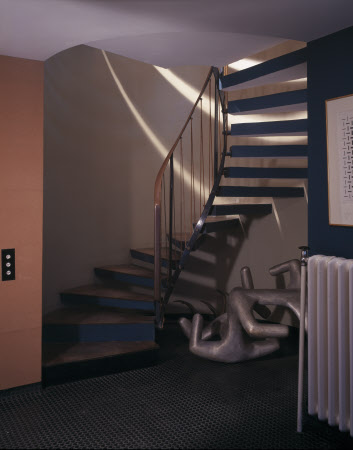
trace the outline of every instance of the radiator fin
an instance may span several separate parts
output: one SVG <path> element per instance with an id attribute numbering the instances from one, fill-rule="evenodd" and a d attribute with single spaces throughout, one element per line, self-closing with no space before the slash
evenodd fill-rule
<path id="1" fill-rule="evenodd" d="M 349 431 L 353 437 L 353 429 L 351 416 L 353 412 L 353 260 L 330 256 L 316 255 L 309 258 L 308 269 L 308 412 L 312 415 L 318 415 L 319 420 L 327 420 L 330 425 L 338 425 L 341 431 Z"/>

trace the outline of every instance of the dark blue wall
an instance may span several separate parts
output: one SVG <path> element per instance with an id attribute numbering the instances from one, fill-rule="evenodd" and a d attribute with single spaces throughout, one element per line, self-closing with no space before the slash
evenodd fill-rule
<path id="1" fill-rule="evenodd" d="M 326 143 L 326 123 L 325 100 L 353 93 L 353 26 L 342 31 L 308 43 L 308 101 L 309 157 L 308 161 L 309 167 L 309 184 L 308 193 L 309 199 L 308 230 L 310 254 L 323 254 L 353 258 L 353 227 L 330 226 L 328 218 L 327 150 Z"/>

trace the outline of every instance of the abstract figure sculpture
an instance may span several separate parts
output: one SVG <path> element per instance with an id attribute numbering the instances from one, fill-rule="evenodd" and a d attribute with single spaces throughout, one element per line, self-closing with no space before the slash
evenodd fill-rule
<path id="1" fill-rule="evenodd" d="M 300 264 L 298 260 L 291 260 L 275 266 L 270 269 L 270 274 L 275 276 L 289 271 L 290 279 L 287 289 L 254 289 L 251 273 L 249 267 L 242 267 L 241 272 L 242 287 L 233 289 L 229 295 L 226 312 L 215 319 L 204 328 L 202 315 L 196 313 L 193 317 L 192 322 L 185 318 L 180 318 L 179 323 L 184 333 L 189 339 L 189 347 L 191 352 L 199 356 L 216 361 L 232 363 L 260 357 L 271 353 L 279 348 L 279 338 L 288 336 L 289 329 L 286 325 L 260 323 L 254 318 L 253 309 L 265 318 L 270 312 L 265 305 L 277 305 L 289 307 L 300 320 Z M 220 340 L 208 340 L 219 334 Z"/>

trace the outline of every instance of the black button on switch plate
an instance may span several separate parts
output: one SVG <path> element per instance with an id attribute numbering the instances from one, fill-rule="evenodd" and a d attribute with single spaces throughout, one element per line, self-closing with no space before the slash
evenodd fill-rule
<path id="1" fill-rule="evenodd" d="M 15 249 L 2 249 L 1 251 L 1 255 L 2 277 L 2 281 L 6 281 L 15 280 Z"/>

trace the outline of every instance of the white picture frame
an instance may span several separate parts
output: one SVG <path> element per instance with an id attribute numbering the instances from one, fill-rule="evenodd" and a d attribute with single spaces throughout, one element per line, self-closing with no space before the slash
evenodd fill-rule
<path id="1" fill-rule="evenodd" d="M 353 94 L 326 100 L 326 118 L 327 152 L 328 188 L 328 197 L 329 225 L 336 226 L 353 226 Z"/>

